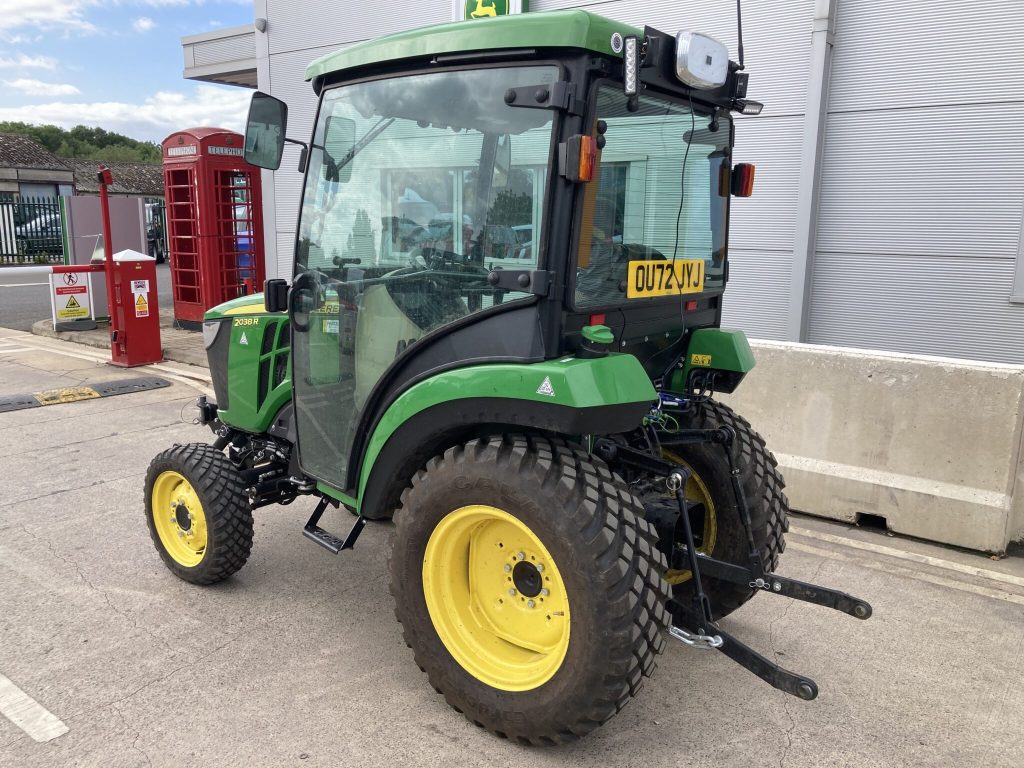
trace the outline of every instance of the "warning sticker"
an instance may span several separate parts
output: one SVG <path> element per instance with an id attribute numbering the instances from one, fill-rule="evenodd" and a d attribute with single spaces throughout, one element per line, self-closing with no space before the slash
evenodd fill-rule
<path id="1" fill-rule="evenodd" d="M 80 281 L 80 275 L 69 273 L 61 276 L 62 285 L 53 284 L 57 275 L 51 276 L 53 295 L 54 323 L 90 318 L 91 315 L 89 287 L 87 281 Z"/>
<path id="2" fill-rule="evenodd" d="M 140 318 L 149 316 L 149 312 L 148 303 L 145 295 L 141 294 L 136 295 L 135 308 L 135 315 Z"/>

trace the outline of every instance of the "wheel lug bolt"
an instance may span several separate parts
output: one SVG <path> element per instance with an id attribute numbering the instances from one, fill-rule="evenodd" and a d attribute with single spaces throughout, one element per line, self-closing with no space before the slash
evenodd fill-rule
<path id="1" fill-rule="evenodd" d="M 546 588 L 542 588 L 540 592 L 540 595 L 544 596 L 548 596 L 550 591 Z"/>
<path id="2" fill-rule="evenodd" d="M 527 601 L 527 607 L 531 609 L 535 607 L 535 601 L 531 599 Z"/>
<path id="3" fill-rule="evenodd" d="M 539 563 L 538 562 L 535 566 L 537 571 L 539 572 L 543 572 L 544 568 L 543 564 Z"/>
<path id="4" fill-rule="evenodd" d="M 509 595 L 514 597 L 517 593 L 515 589 L 511 588 L 507 591 Z"/>
<path id="5" fill-rule="evenodd" d="M 522 561 L 525 559 L 525 553 L 521 551 L 517 553 L 516 558 L 517 560 Z"/>
<path id="6" fill-rule="evenodd" d="M 504 571 L 507 573 L 511 571 L 512 569 L 511 565 L 507 564 L 505 564 L 504 567 Z"/>

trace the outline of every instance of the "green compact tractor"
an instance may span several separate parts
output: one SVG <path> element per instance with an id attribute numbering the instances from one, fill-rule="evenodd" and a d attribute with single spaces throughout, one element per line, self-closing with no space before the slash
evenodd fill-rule
<path id="1" fill-rule="evenodd" d="M 818 695 L 814 681 L 781 668 L 722 629 L 718 622 L 760 591 L 800 599 L 867 619 L 871 606 L 843 593 L 777 576 L 789 511 L 776 461 L 749 423 L 714 396 L 735 391 L 755 361 L 743 333 L 719 328 L 729 269 L 727 247 L 731 197 L 750 195 L 754 167 L 733 163 L 734 113 L 757 113 L 761 105 L 746 98 L 747 75 L 722 45 L 705 35 L 635 28 L 574 9 L 469 21 L 404 32 L 314 60 L 305 73 L 320 99 L 309 144 L 286 137 L 286 106 L 268 95 L 255 93 L 246 130 L 245 157 L 262 168 L 279 168 L 285 141 L 302 146 L 297 160 L 304 175 L 292 280 L 268 280 L 263 295 L 239 298 L 207 312 L 203 329 L 217 403 L 199 400 L 200 421 L 213 429 L 215 442 L 174 446 L 152 461 L 144 488 L 148 526 L 161 558 L 177 576 L 198 585 L 218 582 L 242 568 L 251 550 L 254 510 L 309 495 L 319 500 L 302 534 L 335 554 L 353 545 L 367 521 L 394 521 L 390 587 L 406 641 L 434 687 L 473 723 L 524 744 L 571 742 L 606 721 L 637 694 L 670 636 L 696 649 L 717 649 L 775 687 L 806 700 Z M 338 537 L 319 526 L 326 509 L 351 510 L 352 529 Z"/>

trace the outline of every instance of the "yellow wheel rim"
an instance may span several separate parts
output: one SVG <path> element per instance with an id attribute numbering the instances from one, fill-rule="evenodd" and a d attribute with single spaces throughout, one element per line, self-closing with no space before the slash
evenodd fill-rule
<path id="1" fill-rule="evenodd" d="M 151 502 L 154 525 L 163 547 L 175 562 L 186 567 L 194 567 L 202 561 L 207 547 L 207 524 L 202 504 L 194 488 L 179 472 L 165 471 L 158 476 L 153 487 Z"/>
<path id="2" fill-rule="evenodd" d="M 484 505 L 472 505 L 453 510 L 440 521 L 427 542 L 422 569 L 423 590 L 429 615 L 442 643 L 460 666 L 478 680 L 494 688 L 509 691 L 525 691 L 539 687 L 551 679 L 563 663 L 569 646 L 570 626 L 569 603 L 565 585 L 550 552 L 528 526 L 504 510 Z"/>
<path id="3" fill-rule="evenodd" d="M 667 450 L 662 450 L 662 456 L 667 460 L 686 467 L 691 470 L 691 475 L 684 489 L 684 496 L 690 504 L 702 504 L 704 509 L 703 532 L 701 544 L 696 548 L 700 552 L 710 556 L 714 548 L 717 534 L 717 517 L 714 503 L 709 490 L 699 474 L 686 462 L 679 455 Z M 688 581 L 692 575 L 690 570 L 670 570 L 665 573 L 665 578 L 667 582 L 674 585 Z"/>

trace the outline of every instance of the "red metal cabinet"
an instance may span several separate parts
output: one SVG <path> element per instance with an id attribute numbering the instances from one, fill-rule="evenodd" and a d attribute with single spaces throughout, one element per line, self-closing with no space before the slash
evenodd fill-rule
<path id="1" fill-rule="evenodd" d="M 197 327 L 208 309 L 230 299 L 261 290 L 265 275 L 260 169 L 245 162 L 243 155 L 243 136 L 219 128 L 192 128 L 172 134 L 162 142 L 165 187 L 166 215 L 175 320 L 181 325 Z"/>

